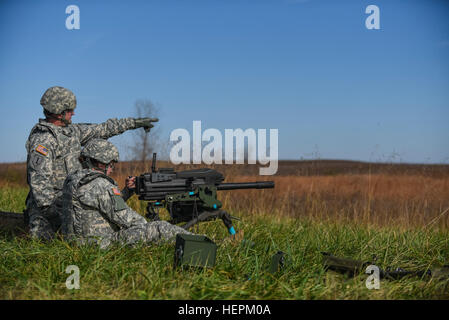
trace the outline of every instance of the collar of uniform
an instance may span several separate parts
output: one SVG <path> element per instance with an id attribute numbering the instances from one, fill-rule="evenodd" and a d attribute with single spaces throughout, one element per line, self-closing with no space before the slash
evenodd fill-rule
<path id="1" fill-rule="evenodd" d="M 94 169 L 83 169 L 83 177 L 80 181 L 81 184 L 85 184 L 99 177 L 101 177 L 107 180 L 111 183 L 117 187 L 119 187 L 118 186 L 114 179 L 101 172 Z"/>
<path id="2" fill-rule="evenodd" d="M 51 129 L 55 130 L 59 130 L 64 134 L 68 136 L 71 136 L 73 132 L 71 124 L 70 124 L 67 126 L 57 126 L 45 120 L 47 119 L 39 119 L 39 124 L 50 127 Z"/>

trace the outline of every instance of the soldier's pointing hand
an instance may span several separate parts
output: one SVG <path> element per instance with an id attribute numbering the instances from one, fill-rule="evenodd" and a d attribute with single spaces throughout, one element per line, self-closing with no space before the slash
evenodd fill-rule
<path id="1" fill-rule="evenodd" d="M 146 132 L 149 132 L 152 127 L 154 127 L 155 126 L 151 123 L 153 122 L 157 122 L 160 120 L 157 118 L 136 118 L 135 120 L 136 128 L 138 128 L 143 127 Z"/>

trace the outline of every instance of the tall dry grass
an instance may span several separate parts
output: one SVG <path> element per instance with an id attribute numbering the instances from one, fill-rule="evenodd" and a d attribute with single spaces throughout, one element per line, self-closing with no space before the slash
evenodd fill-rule
<path id="1" fill-rule="evenodd" d="M 449 178 L 431 178 L 420 176 L 397 176 L 381 174 L 376 175 L 349 175 L 300 177 L 296 176 L 274 177 L 276 186 L 274 190 L 255 190 L 228 192 L 224 195 L 225 201 L 224 205 L 231 210 L 246 213 L 271 213 L 275 215 L 355 223 L 372 224 L 379 226 L 394 226 L 407 228 L 422 227 L 449 229 Z M 255 177 L 241 177 L 239 181 L 250 181 Z"/>
<path id="2" fill-rule="evenodd" d="M 322 161 L 315 162 L 287 161 L 280 163 L 279 173 L 274 176 L 257 176 L 257 166 L 239 165 L 223 166 L 217 165 L 207 166 L 222 172 L 226 177 L 225 182 L 242 182 L 268 180 L 275 181 L 275 189 L 224 191 L 218 193 L 226 209 L 235 215 L 242 216 L 250 214 L 264 214 L 331 221 L 408 228 L 423 227 L 428 228 L 449 229 L 449 165 L 412 165 L 372 164 L 344 161 Z M 11 185 L 26 186 L 25 169 L 24 164 L 0 164 L 0 186 Z M 150 171 L 152 163 L 124 162 L 118 164 L 113 177 L 123 188 L 125 177 Z M 176 166 L 177 171 L 192 169 L 205 166 L 191 165 Z M 169 167 L 170 163 L 159 161 L 157 167 Z"/>
<path id="3" fill-rule="evenodd" d="M 275 181 L 275 189 L 224 191 L 219 192 L 219 196 L 227 210 L 240 215 L 253 214 L 269 214 L 281 217 L 283 216 L 334 221 L 345 223 L 359 223 L 380 226 L 392 226 L 406 228 L 414 228 L 419 227 L 445 229 L 449 229 L 449 165 L 421 165 L 368 164 L 346 161 L 319 161 L 315 164 L 308 162 L 298 162 L 286 161 L 281 163 L 279 173 L 274 176 L 258 176 L 256 166 L 241 165 L 223 166 L 215 165 L 207 166 L 224 173 L 227 182 L 242 182 L 271 180 Z M 150 171 L 151 164 L 127 163 L 118 168 L 115 177 L 122 187 L 126 176 Z M 175 168 L 180 171 L 200 167 L 193 165 L 182 165 Z M 164 168 L 170 165 L 165 162 L 161 162 L 157 165 Z M 300 172 L 311 175 L 301 177 Z"/>

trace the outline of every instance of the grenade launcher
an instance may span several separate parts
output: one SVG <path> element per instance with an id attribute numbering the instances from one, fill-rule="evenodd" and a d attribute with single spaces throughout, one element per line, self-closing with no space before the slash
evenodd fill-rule
<path id="1" fill-rule="evenodd" d="M 217 191 L 224 190 L 249 189 L 257 189 L 274 188 L 274 181 L 234 183 L 223 183 L 224 177 L 221 173 L 213 169 L 205 168 L 176 172 L 171 168 L 161 168 L 156 171 L 156 153 L 153 153 L 152 167 L 150 173 L 144 173 L 136 178 L 136 193 L 140 200 L 148 201 L 146 218 L 154 221 L 159 220 L 159 208 L 166 208 L 170 215 L 171 219 L 169 222 L 174 224 L 185 222 L 182 226 L 186 230 L 197 223 L 221 218 L 231 235 L 236 234 L 231 219 L 237 219 L 230 216 L 226 211 L 222 210 L 222 204 L 217 198 Z"/>

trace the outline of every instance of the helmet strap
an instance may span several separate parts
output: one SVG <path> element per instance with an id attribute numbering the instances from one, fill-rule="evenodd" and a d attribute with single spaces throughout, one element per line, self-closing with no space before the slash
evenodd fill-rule
<path id="1" fill-rule="evenodd" d="M 60 118 L 61 122 L 62 122 L 66 125 L 64 126 L 69 126 L 67 125 L 71 124 L 71 121 L 67 120 L 66 117 L 66 111 L 68 110 L 64 110 L 61 114 L 62 116 L 61 120 Z"/>
<path id="2" fill-rule="evenodd" d="M 96 161 L 96 165 L 93 165 L 91 161 L 92 168 L 94 168 L 96 170 L 100 171 L 105 175 L 107 175 L 107 171 L 109 166 L 109 164 L 105 165 L 105 167 L 104 168 L 100 168 L 98 164 L 100 163 L 102 163 L 96 160 L 94 161 Z M 91 160 L 90 158 L 89 160 Z"/>
<path id="3" fill-rule="evenodd" d="M 86 158 L 88 157 L 84 158 L 84 162 L 85 166 L 89 169 L 91 169 L 95 168 L 95 167 L 92 162 L 91 159 L 92 158 Z"/>
<path id="4" fill-rule="evenodd" d="M 107 164 L 105 169 L 105 173 L 107 176 L 107 170 L 110 168 L 114 168 L 114 161 L 111 161 L 111 162 Z"/>
<path id="5" fill-rule="evenodd" d="M 106 165 L 105 164 L 105 168 L 100 168 L 98 165 L 99 162 L 97 160 L 87 157 L 83 157 L 79 159 L 81 160 L 82 158 L 82 163 L 84 168 L 91 169 L 102 172 L 103 174 L 107 175 L 107 171 L 111 165 L 112 162 Z M 94 163 L 95 161 L 95 165 Z"/>

